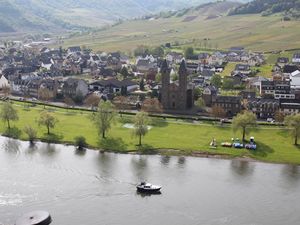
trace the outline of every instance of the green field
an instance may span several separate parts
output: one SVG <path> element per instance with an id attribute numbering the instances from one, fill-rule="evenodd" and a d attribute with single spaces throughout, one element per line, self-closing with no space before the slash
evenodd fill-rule
<path id="1" fill-rule="evenodd" d="M 255 137 L 258 144 L 258 150 L 254 151 L 231 149 L 220 147 L 216 149 L 210 149 L 209 144 L 212 138 L 216 138 L 218 143 L 225 141 L 229 141 L 233 137 L 242 136 L 239 134 L 234 134 L 230 126 L 223 126 L 215 125 L 202 122 L 198 123 L 183 121 L 168 120 L 168 121 L 159 120 L 153 122 L 153 127 L 143 141 L 145 149 L 163 149 L 161 153 L 166 154 L 178 154 L 193 155 L 197 153 L 207 152 L 213 154 L 228 154 L 229 157 L 250 157 L 258 160 L 270 162 L 300 164 L 300 150 L 292 144 L 293 141 L 287 131 L 279 127 L 265 127 L 253 128 L 250 135 Z M 132 134 L 131 130 L 123 127 L 123 123 L 119 118 L 108 134 L 108 138 L 105 141 L 98 137 L 96 128 L 89 118 L 89 112 L 75 111 L 48 107 L 47 110 L 52 111 L 59 121 L 56 126 L 51 137 L 53 141 L 60 142 L 73 143 L 76 136 L 85 136 L 90 147 L 112 150 L 120 152 L 136 151 L 138 149 L 136 145 L 138 141 Z M 46 139 L 46 128 L 37 125 L 37 120 L 40 114 L 44 109 L 40 106 L 26 108 L 21 104 L 14 104 L 18 111 L 19 115 L 19 121 L 11 123 L 16 133 L 21 132 L 18 138 L 26 140 L 26 136 L 22 131 L 25 125 L 30 125 L 36 128 L 40 139 Z M 6 129 L 6 123 L 1 122 L 0 133 L 4 133 Z M 133 118 L 128 116 L 124 121 L 128 122 Z M 179 150 L 170 152 L 165 149 Z"/>
<path id="2" fill-rule="evenodd" d="M 96 32 L 74 37 L 70 39 L 66 39 L 64 44 L 65 46 L 80 45 L 85 45 L 94 50 L 131 52 L 137 45 L 144 45 L 155 46 L 169 42 L 173 43 L 177 42 L 182 46 L 186 46 L 190 45 L 196 47 L 203 48 L 204 44 L 204 38 L 208 39 L 206 47 L 225 49 L 234 46 L 243 46 L 254 51 L 270 51 L 296 48 L 300 48 L 300 25 L 299 21 L 281 21 L 282 15 L 275 15 L 264 17 L 257 15 L 239 15 L 237 16 L 225 16 L 213 19 L 207 19 L 203 16 L 199 16 L 195 19 L 189 22 L 183 22 L 184 17 L 180 17 L 162 18 L 154 20 L 142 20 L 128 21 L 103 31 Z"/>

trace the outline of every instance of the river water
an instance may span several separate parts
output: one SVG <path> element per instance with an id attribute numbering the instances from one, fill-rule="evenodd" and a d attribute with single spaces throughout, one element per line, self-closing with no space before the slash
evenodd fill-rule
<path id="1" fill-rule="evenodd" d="M 0 224 L 13 224 L 18 217 L 27 212 L 37 210 L 48 210 L 52 216 L 54 225 L 119 225 L 123 224 L 138 225 L 142 224 L 151 225 L 244 225 L 294 225 L 300 223 L 300 167 L 288 165 L 267 164 L 263 163 L 187 157 L 146 156 L 103 153 L 96 151 L 77 152 L 72 146 L 56 145 L 39 143 L 34 147 L 30 147 L 28 143 L 0 137 Z M 162 194 L 148 196 L 137 194 L 135 188 L 135 184 L 144 179 L 155 184 L 163 185 Z"/>

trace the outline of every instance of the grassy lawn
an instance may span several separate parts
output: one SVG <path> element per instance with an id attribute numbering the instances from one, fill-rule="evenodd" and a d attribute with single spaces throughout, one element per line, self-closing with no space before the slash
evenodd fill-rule
<path id="1" fill-rule="evenodd" d="M 256 76 L 261 76 L 267 78 L 272 78 L 272 71 L 274 63 L 273 65 L 271 64 L 264 64 L 258 67 L 254 67 L 251 69 L 255 70 L 256 70 L 256 69 L 260 71 L 260 72 L 257 73 Z"/>
<path id="2" fill-rule="evenodd" d="M 158 120 L 153 122 L 153 127 L 143 141 L 145 149 L 171 149 L 182 150 L 178 153 L 189 155 L 196 152 L 206 152 L 218 154 L 227 154 L 233 157 L 247 156 L 259 160 L 271 162 L 290 163 L 300 164 L 300 150 L 292 144 L 293 142 L 286 130 L 278 127 L 263 127 L 252 129 L 250 135 L 255 137 L 258 144 L 258 151 L 241 150 L 219 147 L 216 149 L 210 149 L 209 144 L 212 138 L 216 138 L 219 144 L 224 141 L 230 141 L 232 137 L 242 136 L 239 134 L 234 134 L 230 126 L 223 127 L 206 123 L 200 123 L 196 124 L 185 121 L 178 121 L 172 120 L 166 121 Z M 78 112 L 70 110 L 48 108 L 46 109 L 51 111 L 59 121 L 56 126 L 52 131 L 54 139 L 59 142 L 64 142 L 73 143 L 76 136 L 84 136 L 91 147 L 113 150 L 121 152 L 133 151 L 137 150 L 137 139 L 132 136 L 132 130 L 123 127 L 123 123 L 130 121 L 133 117 L 127 117 L 117 121 L 109 132 L 106 141 L 98 137 L 96 128 L 89 118 L 90 113 Z M 19 114 L 19 120 L 12 123 L 13 129 L 21 131 L 19 138 L 26 140 L 26 136 L 23 131 L 24 125 L 30 125 L 38 130 L 38 137 L 41 139 L 46 136 L 46 128 L 38 126 L 36 122 L 40 114 L 44 109 L 38 106 L 28 109 L 19 104 L 15 105 Z M 6 124 L 1 121 L 0 133 L 4 133 L 6 129 Z"/>
<path id="3" fill-rule="evenodd" d="M 234 62 L 228 62 L 224 69 L 220 75 L 224 77 L 227 76 L 231 76 L 231 72 L 235 70 L 236 65 L 240 63 Z"/>

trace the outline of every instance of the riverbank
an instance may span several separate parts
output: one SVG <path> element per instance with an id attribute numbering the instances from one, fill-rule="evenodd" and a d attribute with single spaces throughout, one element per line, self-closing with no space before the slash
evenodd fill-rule
<path id="1" fill-rule="evenodd" d="M 248 158 L 260 161 L 279 163 L 300 164 L 300 150 L 295 146 L 287 130 L 281 127 L 273 127 L 261 126 L 251 129 L 248 137 L 254 136 L 258 145 L 258 150 L 254 151 L 250 151 L 245 149 L 238 149 L 218 147 L 214 149 L 209 148 L 209 143 L 213 138 L 217 139 L 218 144 L 225 141 L 229 141 L 234 137 L 241 137 L 240 133 L 234 134 L 230 125 L 221 125 L 200 121 L 181 120 L 169 119 L 152 119 L 152 128 L 143 140 L 143 147 L 137 147 L 138 140 L 132 134 L 132 130 L 123 126 L 132 122 L 132 116 L 128 116 L 118 117 L 108 134 L 107 139 L 100 139 L 96 128 L 90 119 L 91 112 L 68 109 L 60 109 L 53 107 L 45 108 L 54 115 L 59 121 L 49 136 L 46 133 L 46 127 L 38 126 L 37 121 L 41 112 L 45 109 L 41 106 L 29 107 L 23 104 L 14 104 L 14 107 L 18 110 L 19 120 L 12 123 L 12 130 L 11 135 L 17 139 L 28 140 L 23 130 L 26 125 L 30 125 L 38 131 L 38 139 L 46 142 L 68 144 L 74 144 L 74 138 L 78 136 L 84 136 L 88 144 L 89 148 L 122 153 L 162 154 L 167 155 L 180 155 L 210 157 L 233 158 Z M 7 131 L 4 122 L 0 128 L 0 133 L 3 134 Z"/>

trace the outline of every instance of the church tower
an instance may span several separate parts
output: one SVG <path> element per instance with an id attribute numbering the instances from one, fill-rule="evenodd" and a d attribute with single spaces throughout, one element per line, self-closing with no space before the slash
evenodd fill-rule
<path id="1" fill-rule="evenodd" d="M 182 60 L 181 64 L 180 65 L 178 74 L 179 76 L 179 107 L 181 110 L 185 110 L 187 107 L 187 76 L 188 74 L 186 66 L 185 60 Z"/>
<path id="2" fill-rule="evenodd" d="M 168 66 L 168 64 L 166 60 L 164 60 L 162 64 L 160 69 L 161 75 L 162 84 L 161 93 L 161 101 L 163 108 L 167 109 L 168 107 L 169 109 L 169 95 L 170 77 L 170 70 Z"/>

